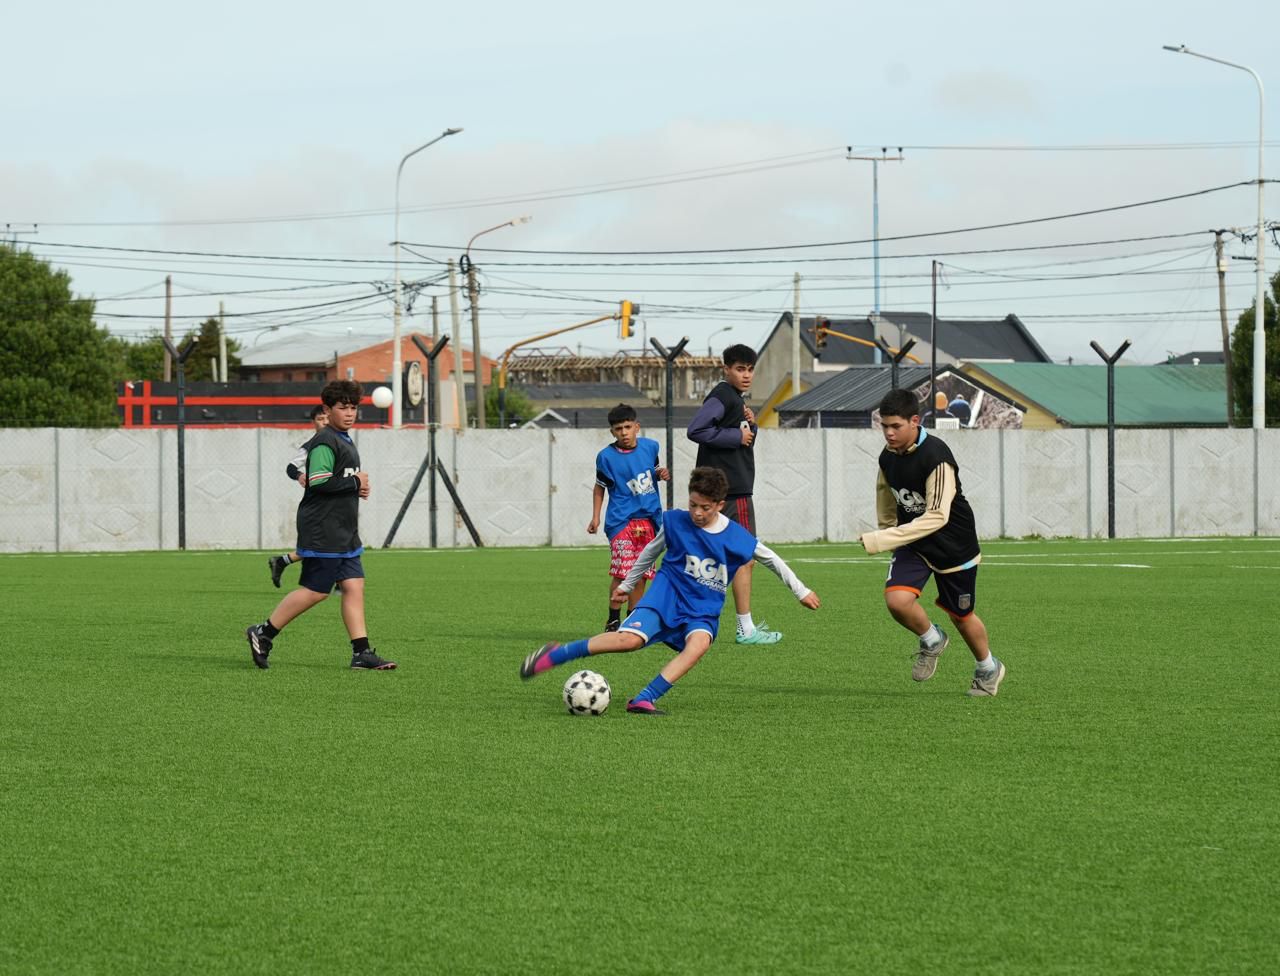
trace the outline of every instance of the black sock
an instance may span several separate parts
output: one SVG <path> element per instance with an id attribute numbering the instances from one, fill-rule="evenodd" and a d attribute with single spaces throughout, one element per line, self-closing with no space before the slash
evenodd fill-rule
<path id="1" fill-rule="evenodd" d="M 273 640 L 280 633 L 279 629 L 272 625 L 269 618 L 260 625 L 259 629 L 262 635 L 269 640 Z"/>
<path id="2" fill-rule="evenodd" d="M 280 557 L 284 562 L 287 565 L 291 564 L 292 561 L 290 553 L 284 553 Z"/>
<path id="3" fill-rule="evenodd" d="M 366 636 L 360 638 L 352 639 L 351 641 L 353 656 L 358 655 L 370 649 L 369 638 Z"/>
<path id="4" fill-rule="evenodd" d="M 621 608 L 615 608 L 611 606 L 609 610 L 608 622 L 620 621 L 621 613 Z"/>

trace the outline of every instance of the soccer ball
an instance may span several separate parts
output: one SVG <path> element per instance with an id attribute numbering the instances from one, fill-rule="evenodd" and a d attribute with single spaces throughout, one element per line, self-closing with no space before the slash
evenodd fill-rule
<path id="1" fill-rule="evenodd" d="M 386 409 L 392 405 L 394 396 L 393 392 L 389 387 L 379 386 L 372 391 L 371 398 L 373 405 L 380 409 Z"/>
<path id="2" fill-rule="evenodd" d="M 602 715 L 608 708 L 611 698 L 610 688 L 602 675 L 589 670 L 582 670 L 574 674 L 566 681 L 563 691 L 563 699 L 568 711 L 575 715 Z"/>

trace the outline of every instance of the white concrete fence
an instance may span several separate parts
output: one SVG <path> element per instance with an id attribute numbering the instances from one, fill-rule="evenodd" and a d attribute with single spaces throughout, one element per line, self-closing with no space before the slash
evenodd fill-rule
<path id="1" fill-rule="evenodd" d="M 0 429 L 0 552 L 175 549 L 178 539 L 176 431 L 170 430 Z M 1280 536 L 1280 431 L 1179 429 L 1117 431 L 1116 526 L 1118 537 L 1237 535 Z M 608 442 L 608 431 L 441 431 L 439 452 L 486 547 L 603 544 L 600 536 L 588 536 L 595 453 Z M 982 536 L 1105 537 L 1107 529 L 1106 431 L 947 431 Z M 758 440 L 755 503 L 762 538 L 769 542 L 851 541 L 874 523 L 874 482 L 882 438 L 873 430 L 764 430 Z M 283 473 L 302 433 L 276 429 L 189 429 L 186 438 L 187 547 L 286 550 L 294 545 L 294 515 L 301 488 Z M 367 547 L 381 546 L 427 448 L 424 430 L 356 430 L 363 466 L 370 472 L 373 495 L 362 507 L 361 534 Z M 394 540 L 397 547 L 426 547 L 429 542 L 428 496 L 425 478 Z M 444 547 L 472 545 L 442 484 L 438 490 L 438 543 Z M 681 430 L 676 432 L 676 505 L 680 506 L 695 453 Z M 664 446 L 665 431 L 648 430 Z"/>

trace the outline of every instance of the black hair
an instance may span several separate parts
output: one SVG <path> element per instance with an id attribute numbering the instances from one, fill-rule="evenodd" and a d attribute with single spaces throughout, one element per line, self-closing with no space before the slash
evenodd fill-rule
<path id="1" fill-rule="evenodd" d="M 886 416 L 897 416 L 908 420 L 913 416 L 920 415 L 920 406 L 915 394 L 905 389 L 897 388 L 889 391 L 882 399 L 879 406 L 879 412 L 882 418 Z"/>
<path id="2" fill-rule="evenodd" d="M 322 403 L 314 405 L 308 414 L 308 418 L 314 421 L 316 417 L 326 412 L 326 406 Z"/>
<path id="3" fill-rule="evenodd" d="M 335 380 L 328 383 L 321 392 L 321 401 L 327 407 L 331 407 L 339 403 L 348 403 L 359 407 L 363 394 L 363 389 L 360 383 L 352 380 Z"/>
<path id="4" fill-rule="evenodd" d="M 631 405 L 620 403 L 610 410 L 607 416 L 608 423 L 610 427 L 620 423 L 637 420 L 637 414 L 635 409 Z"/>
<path id="5" fill-rule="evenodd" d="M 732 366 L 738 364 L 756 365 L 757 360 L 757 354 L 755 350 L 744 344 L 735 344 L 725 348 L 722 358 L 724 366 Z"/>
<path id="6" fill-rule="evenodd" d="M 728 480 L 724 472 L 718 468 L 704 466 L 694 468 L 691 472 L 688 489 L 690 493 L 697 493 L 715 502 L 722 501 L 728 496 Z"/>

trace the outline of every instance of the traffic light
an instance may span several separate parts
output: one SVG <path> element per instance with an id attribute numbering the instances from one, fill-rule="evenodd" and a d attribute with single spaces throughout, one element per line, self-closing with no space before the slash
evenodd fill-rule
<path id="1" fill-rule="evenodd" d="M 620 327 L 619 333 L 621 339 L 626 339 L 631 337 L 633 333 L 632 322 L 633 316 L 640 315 L 640 306 L 629 300 L 621 300 L 620 305 L 619 319 Z"/>
<path id="2" fill-rule="evenodd" d="M 827 340 L 827 333 L 830 327 L 830 322 L 829 318 L 819 316 L 815 318 L 815 342 L 817 347 L 821 348 L 825 347 Z"/>

